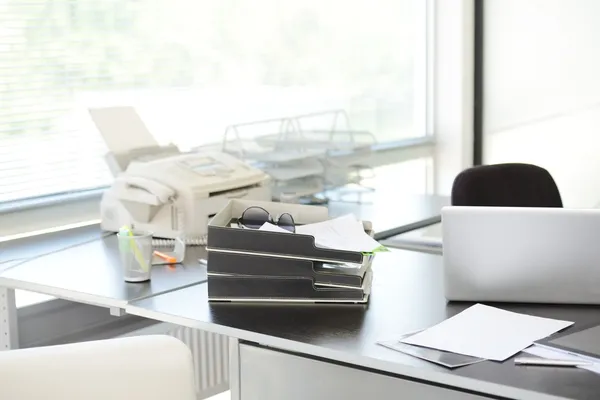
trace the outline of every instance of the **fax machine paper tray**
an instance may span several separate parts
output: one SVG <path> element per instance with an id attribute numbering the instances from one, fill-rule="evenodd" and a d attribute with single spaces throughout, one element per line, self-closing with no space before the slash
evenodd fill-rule
<path id="1" fill-rule="evenodd" d="M 314 284 L 313 280 L 305 278 L 269 278 L 249 276 L 244 277 L 236 276 L 211 276 L 207 284 L 209 301 L 248 302 L 301 302 L 316 303 L 320 302 L 327 303 L 367 303 L 370 289 L 356 288 L 320 287 Z"/>
<path id="2" fill-rule="evenodd" d="M 208 268 L 209 279 L 213 279 L 214 275 L 265 277 L 263 278 L 304 278 L 311 279 L 317 285 L 324 285 L 338 287 L 361 288 L 364 282 L 365 274 L 370 270 L 371 262 L 363 266 L 352 267 L 345 264 L 326 264 L 322 262 L 300 259 L 288 259 L 245 254 L 209 252 L 208 259 Z"/>
<path id="3" fill-rule="evenodd" d="M 274 232 L 231 227 L 232 222 L 237 221 L 246 209 L 253 206 L 261 207 L 274 216 L 290 213 L 297 225 L 314 223 L 329 220 L 327 207 L 233 199 L 229 201 L 228 205 L 213 217 L 208 228 L 207 251 L 212 252 L 243 253 L 282 258 L 296 258 L 322 262 L 363 264 L 371 262 L 372 255 L 366 256 L 359 252 L 322 248 L 316 246 L 314 237 L 307 235 Z M 368 234 L 372 234 L 371 222 L 363 221 L 364 228 Z"/>

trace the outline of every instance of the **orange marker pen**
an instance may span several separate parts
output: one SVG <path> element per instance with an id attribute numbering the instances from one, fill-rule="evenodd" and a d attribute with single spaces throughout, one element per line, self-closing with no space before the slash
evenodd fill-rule
<path id="1" fill-rule="evenodd" d="M 170 263 L 177 263 L 177 261 L 175 257 L 170 256 L 158 251 L 154 251 L 153 254 L 156 256 L 161 258 L 166 261 Z"/>

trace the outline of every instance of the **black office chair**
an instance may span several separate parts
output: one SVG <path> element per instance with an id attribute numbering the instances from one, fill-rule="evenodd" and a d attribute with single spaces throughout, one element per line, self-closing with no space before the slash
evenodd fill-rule
<path id="1" fill-rule="evenodd" d="M 460 173 L 454 180 L 451 196 L 451 204 L 455 206 L 493 206 L 516 207 L 563 207 L 559 190 L 553 178 L 546 169 L 531 164 L 513 163 L 478 166 L 467 169 Z"/>

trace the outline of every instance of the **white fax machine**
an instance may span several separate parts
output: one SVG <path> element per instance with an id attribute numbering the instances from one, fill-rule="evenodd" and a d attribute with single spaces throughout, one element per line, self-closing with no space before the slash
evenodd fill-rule
<path id="1" fill-rule="evenodd" d="M 173 238 L 182 236 L 188 239 L 202 241 L 206 235 L 209 219 L 227 205 L 228 201 L 233 198 L 270 201 L 271 195 L 268 175 L 230 155 L 218 152 L 181 153 L 175 145 L 160 146 L 133 107 L 121 106 L 89 109 L 91 119 L 103 137 L 110 151 L 107 155 L 107 163 L 115 178 L 112 187 L 105 192 L 101 202 L 101 227 L 105 230 L 117 232 L 123 225 L 130 225 L 137 229 L 151 231 L 156 237 Z"/>
<path id="2" fill-rule="evenodd" d="M 271 200 L 271 194 L 268 175 L 228 154 L 216 152 L 210 153 L 189 153 L 148 161 L 131 161 L 126 170 L 117 176 L 112 187 L 105 192 L 101 204 L 101 225 L 104 230 L 117 231 L 124 225 L 132 225 L 135 229 L 152 231 L 156 237 L 170 238 L 181 237 L 192 238 L 205 237 L 209 219 L 227 205 L 229 200 L 235 198 L 267 201 Z"/>

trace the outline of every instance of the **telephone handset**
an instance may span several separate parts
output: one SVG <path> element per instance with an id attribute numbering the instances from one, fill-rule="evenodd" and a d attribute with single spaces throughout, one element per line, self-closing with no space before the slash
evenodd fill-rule
<path id="1" fill-rule="evenodd" d="M 175 197 L 176 193 L 173 189 L 157 181 L 147 178 L 127 175 L 123 175 L 116 178 L 118 195 L 123 199 L 154 205 L 159 205 L 168 203 Z"/>

